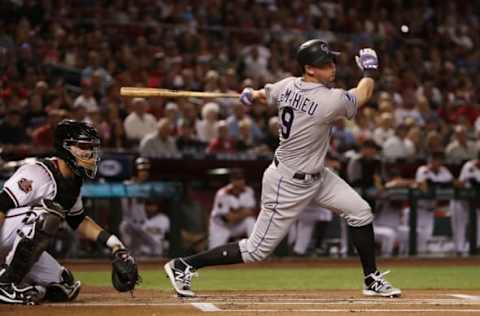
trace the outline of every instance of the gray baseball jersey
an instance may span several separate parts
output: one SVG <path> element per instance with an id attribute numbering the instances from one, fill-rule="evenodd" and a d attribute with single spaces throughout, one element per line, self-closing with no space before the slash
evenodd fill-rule
<path id="1" fill-rule="evenodd" d="M 331 123 L 336 119 L 343 117 L 352 118 L 356 112 L 356 96 L 343 89 L 331 89 L 321 84 L 306 82 L 301 78 L 290 77 L 273 84 L 266 84 L 265 89 L 268 104 L 278 106 L 280 125 L 280 143 L 276 152 L 276 157 L 287 166 L 295 167 L 306 173 L 314 173 L 319 172 L 323 169 L 325 157 L 329 149 Z"/>
<path id="2" fill-rule="evenodd" d="M 352 226 L 363 226 L 372 222 L 373 218 L 370 206 L 349 185 L 333 172 L 324 166 L 324 160 L 329 148 L 332 122 L 341 117 L 351 118 L 355 115 L 357 107 L 355 94 L 342 89 L 333 89 L 318 83 L 305 82 L 302 78 L 289 77 L 276 83 L 265 85 L 265 91 L 268 104 L 278 107 L 280 127 L 280 144 L 276 151 L 274 160 L 264 173 L 262 184 L 261 212 L 258 217 L 254 230 L 248 239 L 241 240 L 239 244 L 244 262 L 261 261 L 267 257 L 284 237 L 300 212 L 309 205 L 325 208 L 340 214 Z"/>

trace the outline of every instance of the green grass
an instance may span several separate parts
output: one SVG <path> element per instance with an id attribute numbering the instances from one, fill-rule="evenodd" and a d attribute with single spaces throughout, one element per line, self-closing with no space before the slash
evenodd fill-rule
<path id="1" fill-rule="evenodd" d="M 194 289 L 199 290 L 303 290 L 326 289 L 357 289 L 361 287 L 361 273 L 359 268 L 340 267 L 342 268 L 274 268 L 270 269 L 262 268 L 250 268 L 246 269 L 238 268 L 223 269 L 219 268 L 210 268 L 199 271 L 200 277 L 193 279 Z M 480 289 L 480 267 L 468 266 L 428 267 L 394 267 L 386 278 L 394 285 L 403 289 L 438 289 L 442 288 L 455 289 Z M 141 272 L 143 282 L 140 288 L 148 289 L 171 290 L 170 285 L 161 269 L 154 271 L 150 270 Z M 100 286 L 111 286 L 110 273 L 106 272 L 74 272 L 77 279 L 81 280 L 85 285 Z"/>

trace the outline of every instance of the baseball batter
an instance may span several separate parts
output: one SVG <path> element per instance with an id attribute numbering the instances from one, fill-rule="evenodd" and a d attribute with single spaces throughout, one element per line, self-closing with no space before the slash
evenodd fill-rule
<path id="1" fill-rule="evenodd" d="M 392 297 L 401 295 L 401 291 L 391 286 L 384 278 L 384 273 L 379 272 L 376 267 L 374 234 L 372 222 L 373 216 L 370 206 L 344 181 L 329 169 L 324 167 L 325 158 L 329 148 L 331 128 L 334 121 L 340 117 L 353 118 L 358 108 L 362 106 L 371 98 L 374 88 L 374 81 L 378 68 L 378 60 L 376 52 L 369 48 L 361 49 L 356 59 L 357 64 L 364 74 L 356 87 L 348 91 L 331 87 L 335 77 L 336 68 L 334 57 L 340 53 L 329 50 L 328 44 L 321 40 L 311 40 L 302 44 L 297 51 L 297 60 L 304 74 L 300 77 L 289 77 L 275 83 L 266 85 L 264 89 L 258 90 L 247 88 L 242 91 L 240 99 L 246 105 L 257 103 L 278 107 L 280 126 L 280 142 L 271 165 L 267 168 L 263 175 L 261 199 L 261 210 L 251 236 L 236 243 L 230 243 L 190 257 L 173 259 L 163 266 L 177 294 L 181 296 L 194 296 L 191 287 L 191 279 L 196 269 L 213 265 L 256 262 L 263 260 L 269 256 L 288 232 L 290 226 L 305 207 L 311 203 L 338 213 L 347 221 L 353 242 L 361 259 L 364 275 L 363 295 Z"/>
<path id="2" fill-rule="evenodd" d="M 92 178 L 96 175 L 100 139 L 95 129 L 86 123 L 66 120 L 59 123 L 54 134 L 56 155 L 51 158 L 38 160 L 20 167 L 5 183 L 0 195 L 0 238 L 0 262 L 6 262 L 0 269 L 0 304 L 36 304 L 43 299 L 66 302 L 74 300 L 79 294 L 81 283 L 74 280 L 73 274 L 66 268 L 60 265 L 46 250 L 50 242 L 54 238 L 60 224 L 65 221 L 85 238 L 98 243 L 112 250 L 116 256 L 125 255 L 125 261 L 129 257 L 122 243 L 117 237 L 106 232 L 84 213 L 80 192 L 84 177 Z"/>
<path id="3" fill-rule="evenodd" d="M 460 200 L 455 200 L 451 202 L 452 212 L 452 230 L 456 253 L 462 255 L 467 254 L 468 252 L 466 240 L 466 231 L 469 215 L 469 211 L 470 207 L 468 201 Z M 460 184 L 467 188 L 480 184 L 480 156 L 476 159 L 468 161 L 462 166 L 459 178 Z M 477 207 L 477 228 L 480 229 L 480 209 Z M 480 245 L 480 234 L 477 230 L 477 246 Z"/>

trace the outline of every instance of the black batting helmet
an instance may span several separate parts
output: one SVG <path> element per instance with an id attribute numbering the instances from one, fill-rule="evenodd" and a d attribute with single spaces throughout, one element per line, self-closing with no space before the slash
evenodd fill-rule
<path id="1" fill-rule="evenodd" d="M 330 50 L 327 42 L 319 39 L 315 39 L 307 41 L 300 45 L 297 51 L 297 60 L 303 71 L 304 71 L 304 66 L 308 65 L 320 67 L 328 63 L 333 61 L 335 56 L 341 54 L 338 52 Z"/>
<path id="2" fill-rule="evenodd" d="M 98 151 L 100 144 L 100 138 L 95 128 L 91 125 L 84 122 L 69 120 L 64 120 L 57 124 L 54 134 L 54 147 L 57 156 L 65 161 L 75 174 L 82 177 L 94 178 L 96 174 L 99 157 Z"/>

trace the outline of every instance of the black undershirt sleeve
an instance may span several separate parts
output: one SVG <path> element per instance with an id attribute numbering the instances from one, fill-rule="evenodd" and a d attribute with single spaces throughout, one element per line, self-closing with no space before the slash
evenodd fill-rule
<path id="1" fill-rule="evenodd" d="M 2 190 L 0 193 L 0 212 L 6 214 L 9 209 L 15 208 L 15 204 L 13 200 L 11 198 L 6 192 Z"/>

